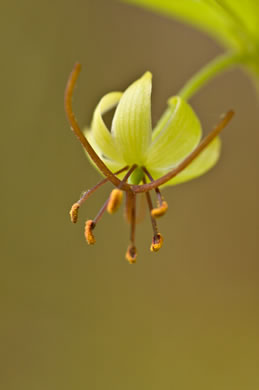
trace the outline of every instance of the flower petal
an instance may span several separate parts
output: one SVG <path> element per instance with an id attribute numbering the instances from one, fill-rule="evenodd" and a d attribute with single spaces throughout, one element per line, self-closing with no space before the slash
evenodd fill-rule
<path id="1" fill-rule="evenodd" d="M 169 108 L 167 109 L 154 130 L 152 136 L 152 143 L 148 151 L 146 165 L 147 169 L 163 169 L 175 166 L 196 148 L 201 138 L 201 126 L 198 118 L 189 104 L 179 97 L 174 97 L 169 100 Z"/>
<path id="2" fill-rule="evenodd" d="M 102 115 L 110 110 L 116 106 L 121 98 L 122 94 L 121 92 L 111 92 L 106 95 L 101 99 L 94 112 L 90 130 L 86 133 L 88 141 L 98 147 L 98 148 L 102 155 L 106 156 L 108 159 L 116 161 L 123 162 L 123 159 L 119 149 L 116 145 L 110 131 L 107 128 L 103 120 Z"/>
<path id="3" fill-rule="evenodd" d="M 126 165 L 124 162 L 116 161 L 118 160 L 113 160 L 105 155 L 103 153 L 99 146 L 95 141 L 94 137 L 91 136 L 92 130 L 86 129 L 85 128 L 84 133 L 88 141 L 93 148 L 97 154 L 111 171 L 114 172 L 118 171 Z M 102 174 L 99 170 L 96 165 L 85 150 L 84 148 L 84 150 L 91 164 Z M 118 176 L 119 178 L 123 177 L 126 173 L 122 173 L 122 174 Z"/>
<path id="4" fill-rule="evenodd" d="M 151 90 L 152 86 L 151 81 L 152 76 L 150 72 L 146 72 L 143 76 L 128 87 L 124 93 L 119 103 L 114 116 L 112 126 L 112 134 L 115 140 L 117 146 L 120 150 L 124 159 L 127 164 L 133 164 L 135 163 L 141 165 L 144 163 L 147 150 L 151 142 Z"/>
<path id="5" fill-rule="evenodd" d="M 187 167 L 179 174 L 175 177 L 163 185 L 163 187 L 171 185 L 174 185 L 188 181 L 198 177 L 204 174 L 216 164 L 220 155 L 221 145 L 220 137 L 216 137 L 200 155 Z M 152 176 L 156 179 L 162 176 L 168 172 L 168 170 L 162 171 L 152 171 Z"/>

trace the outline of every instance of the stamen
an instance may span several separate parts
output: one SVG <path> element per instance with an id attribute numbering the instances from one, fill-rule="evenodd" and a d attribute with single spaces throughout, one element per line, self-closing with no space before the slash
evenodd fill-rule
<path id="1" fill-rule="evenodd" d="M 152 251 L 157 251 L 162 247 L 163 241 L 162 235 L 158 232 L 158 229 L 156 221 L 152 214 L 153 207 L 151 198 L 149 192 L 145 192 L 148 205 L 150 211 L 150 215 L 153 231 L 153 236 L 152 243 L 150 249 Z M 143 183 L 146 184 L 146 180 L 144 176 L 143 181 Z"/>
<path id="2" fill-rule="evenodd" d="M 126 199 L 124 212 L 124 216 L 127 222 L 130 223 L 131 223 L 131 216 L 132 210 L 131 212 L 132 204 L 133 193 L 126 192 Z"/>
<path id="3" fill-rule="evenodd" d="M 130 199 L 131 206 L 130 204 L 130 221 L 131 225 L 130 240 L 130 244 L 127 250 L 126 255 L 126 260 L 127 260 L 132 264 L 136 262 L 137 252 L 135 245 L 135 238 L 136 218 L 136 197 L 134 193 Z"/>
<path id="4" fill-rule="evenodd" d="M 95 244 L 96 241 L 94 236 L 92 232 L 92 231 L 95 227 L 95 222 L 92 220 L 87 220 L 85 226 L 85 235 L 86 241 L 87 241 L 89 245 L 91 245 Z"/>
<path id="5" fill-rule="evenodd" d="M 156 252 L 162 247 L 163 243 L 163 238 L 161 234 L 159 233 L 158 233 L 153 237 L 152 241 L 152 245 L 151 243 L 150 249 L 152 252 Z"/>
<path id="6" fill-rule="evenodd" d="M 95 225 L 96 225 L 99 220 L 100 220 L 104 213 L 107 208 L 107 206 L 109 202 L 109 198 L 108 198 L 103 205 L 96 216 L 93 221 L 94 221 Z"/>
<path id="7" fill-rule="evenodd" d="M 111 214 L 115 213 L 119 208 L 121 204 L 123 197 L 123 193 L 122 191 L 118 189 L 114 189 L 113 191 L 112 189 L 107 207 L 107 212 Z"/>
<path id="8" fill-rule="evenodd" d="M 78 202 L 76 203 L 74 203 L 71 208 L 70 213 L 71 222 L 76 223 L 78 218 L 78 214 L 79 208 L 80 206 Z"/>
<path id="9" fill-rule="evenodd" d="M 152 213 L 153 207 L 151 198 L 149 192 L 147 192 L 146 195 L 147 202 L 149 207 L 151 220 L 153 230 L 154 234 L 154 236 L 158 234 L 158 229 L 157 224 L 155 218 L 153 218 Z"/>
<path id="10" fill-rule="evenodd" d="M 94 220 L 87 220 L 85 226 L 85 236 L 86 240 L 89 245 L 95 244 L 96 240 L 92 232 L 92 231 L 96 226 L 97 223 L 101 218 L 105 211 L 106 210 L 109 199 L 108 198 L 96 216 Z"/>
<path id="11" fill-rule="evenodd" d="M 107 209 L 110 202 L 110 196 L 105 202 L 99 211 L 94 219 L 86 222 L 85 235 L 87 242 L 91 244 L 94 244 L 96 241 L 92 233 L 93 228 L 95 228 L 97 224 Z M 134 170 L 136 167 L 136 165 L 133 165 L 126 174 L 123 179 L 119 187 L 123 185 L 127 180 L 130 175 Z M 125 169 L 126 168 L 122 169 L 125 170 Z M 121 172 L 121 171 L 122 170 L 118 171 Z"/>
<path id="12" fill-rule="evenodd" d="M 132 264 L 136 263 L 137 251 L 135 246 L 131 245 L 130 244 L 127 250 L 126 255 L 125 257 L 127 261 L 131 264 Z"/>
<path id="13" fill-rule="evenodd" d="M 157 218 L 163 216 L 166 212 L 168 208 L 168 204 L 164 199 L 158 187 L 156 187 L 155 190 L 157 197 L 157 207 L 152 209 L 151 213 L 154 218 Z M 145 167 L 142 167 L 143 170 L 146 174 L 152 183 L 153 181 L 154 183 L 154 179 Z"/>
<path id="14" fill-rule="evenodd" d="M 128 180 L 129 177 L 132 173 L 137 167 L 137 166 L 135 163 L 129 170 L 124 177 L 121 182 L 121 183 L 116 190 L 115 188 L 111 193 L 108 203 L 107 208 L 107 212 L 111 214 L 115 213 L 118 209 L 120 206 L 122 201 L 123 193 L 120 189 L 124 183 Z"/>
<path id="15" fill-rule="evenodd" d="M 70 212 L 70 217 L 72 222 L 75 223 L 77 222 L 78 218 L 79 207 L 99 188 L 104 184 L 109 181 L 108 178 L 105 178 L 94 186 L 94 187 L 84 193 L 82 197 L 75 203 L 72 206 Z M 117 175 L 123 172 L 127 169 L 128 169 L 128 166 L 127 166 L 123 168 L 114 173 L 114 175 Z"/>
<path id="16" fill-rule="evenodd" d="M 79 200 L 78 201 L 79 205 L 82 205 L 93 193 L 108 181 L 107 177 L 106 179 L 104 179 L 98 183 L 93 187 L 85 192 L 83 194 Z"/>
<path id="17" fill-rule="evenodd" d="M 160 205 L 158 201 L 158 207 L 152 209 L 151 213 L 154 218 L 156 218 L 160 217 L 164 215 L 168 209 L 168 203 L 164 200 L 163 199 L 161 204 Z"/>

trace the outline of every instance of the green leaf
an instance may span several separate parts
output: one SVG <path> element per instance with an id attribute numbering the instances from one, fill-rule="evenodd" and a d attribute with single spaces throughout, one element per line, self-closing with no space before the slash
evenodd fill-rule
<path id="1" fill-rule="evenodd" d="M 202 30 L 215 38 L 226 47 L 238 52 L 245 54 L 247 58 L 246 65 L 259 77 L 259 0 L 121 0 L 125 2 L 141 6 L 188 23 Z"/>
<path id="2" fill-rule="evenodd" d="M 162 13 L 169 16 L 172 16 L 190 23 L 211 34 L 229 47 L 242 48 L 247 47 L 251 41 L 258 41 L 259 37 L 259 31 L 258 27 L 259 21 L 259 4 L 258 0 L 199 0 L 201 1 L 193 0 L 127 0 L 127 2 L 140 5 Z"/>

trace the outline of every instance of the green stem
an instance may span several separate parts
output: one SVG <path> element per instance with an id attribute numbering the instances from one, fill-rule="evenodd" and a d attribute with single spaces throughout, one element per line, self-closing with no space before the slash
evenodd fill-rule
<path id="1" fill-rule="evenodd" d="M 182 97 L 183 99 L 187 100 L 191 98 L 195 93 L 209 81 L 217 75 L 221 73 L 227 69 L 233 66 L 243 63 L 247 57 L 247 55 L 240 53 L 228 53 L 220 56 L 216 58 L 207 64 L 192 77 L 184 86 L 179 92 L 178 95 Z"/>

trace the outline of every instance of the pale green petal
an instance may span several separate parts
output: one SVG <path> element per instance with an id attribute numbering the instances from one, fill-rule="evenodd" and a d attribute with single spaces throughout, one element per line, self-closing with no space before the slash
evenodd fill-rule
<path id="1" fill-rule="evenodd" d="M 154 141 L 154 140 L 166 126 L 168 123 L 172 115 L 172 108 L 168 107 L 162 115 L 161 117 L 158 121 L 152 133 L 152 141 Z"/>
<path id="2" fill-rule="evenodd" d="M 125 166 L 126 165 L 124 162 L 116 161 L 118 160 L 113 160 L 104 155 L 102 150 L 99 147 L 92 136 L 92 132 L 89 128 L 84 130 L 84 135 L 85 135 L 88 141 L 95 151 L 96 153 L 100 158 L 113 173 L 119 170 Z M 94 167 L 102 174 L 99 170 L 96 165 L 89 156 L 85 149 L 84 150 L 89 160 Z M 125 175 L 125 173 L 124 173 L 117 177 L 120 177 Z"/>
<path id="3" fill-rule="evenodd" d="M 116 142 L 117 147 L 119 148 L 125 161 L 129 165 L 135 163 L 141 165 L 144 163 L 146 153 L 151 141 L 151 88 L 152 86 L 151 82 L 152 76 L 150 72 L 146 72 L 142 77 L 129 86 L 129 87 L 124 93 L 119 103 L 115 113 L 112 125 L 112 134 Z"/>
<path id="4" fill-rule="evenodd" d="M 145 164 L 148 170 L 159 169 L 163 170 L 167 168 L 175 166 L 196 148 L 201 138 L 201 126 L 198 118 L 189 104 L 179 97 L 174 97 L 169 100 L 169 107 L 154 130 L 152 137 L 152 143 L 148 151 L 147 158 Z"/>
<path id="5" fill-rule="evenodd" d="M 116 145 L 110 131 L 107 128 L 103 120 L 102 115 L 116 106 L 121 98 L 122 94 L 121 92 L 111 92 L 104 96 L 100 101 L 95 110 L 90 128 L 90 132 L 87 133 L 88 138 L 89 142 L 94 142 L 98 147 L 98 149 L 102 151 L 102 155 L 106 156 L 111 160 L 123 162 L 123 159 L 119 149 Z"/>
<path id="6" fill-rule="evenodd" d="M 164 187 L 171 185 L 171 186 L 191 180 L 200 176 L 204 174 L 215 165 L 219 158 L 220 154 L 221 146 L 221 142 L 219 136 L 209 144 L 209 145 L 194 161 L 179 174 L 175 177 L 162 186 Z M 152 176 L 156 179 L 162 176 L 169 171 L 151 171 Z"/>

